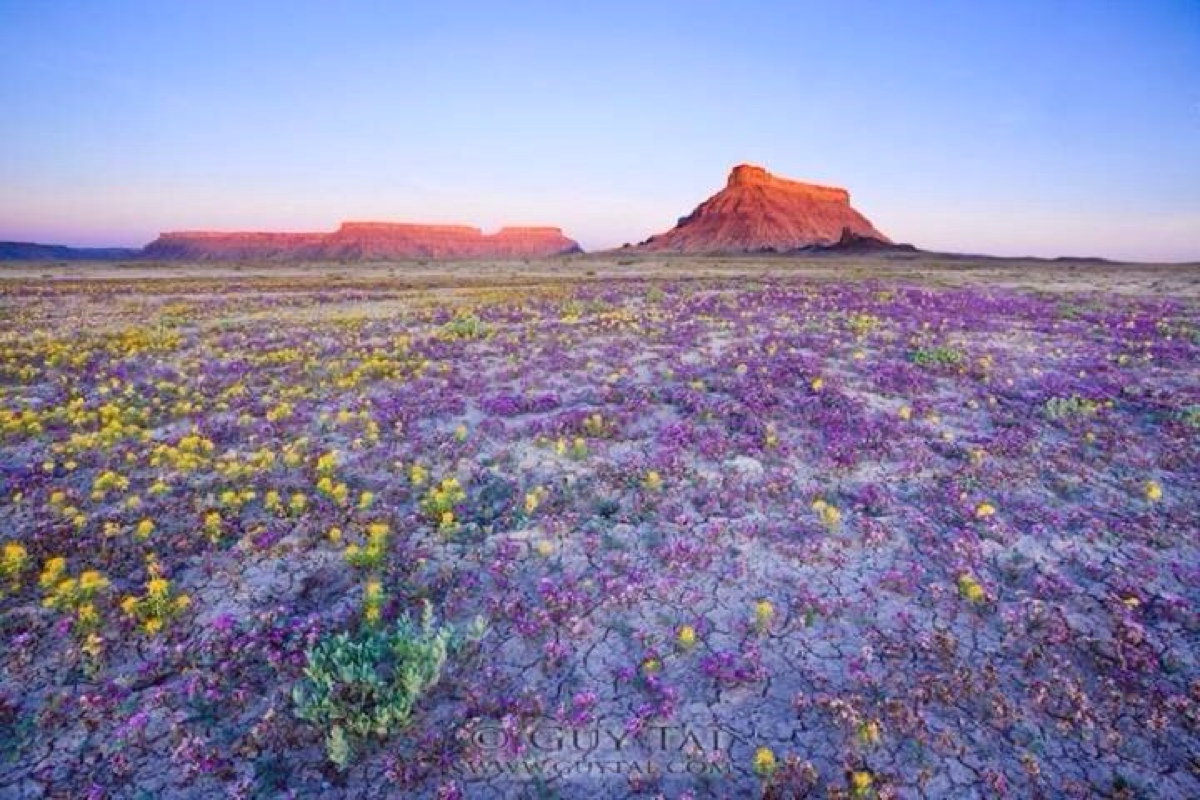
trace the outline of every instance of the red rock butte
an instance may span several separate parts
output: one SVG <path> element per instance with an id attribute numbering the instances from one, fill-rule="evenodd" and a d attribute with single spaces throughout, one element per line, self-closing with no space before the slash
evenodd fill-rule
<path id="1" fill-rule="evenodd" d="M 345 222 L 333 233 L 293 233 L 189 231 L 164 233 L 144 248 L 144 255 L 152 258 L 209 261 L 262 260 L 384 260 L 420 258 L 443 259 L 536 258 L 581 252 L 579 245 L 555 227 L 505 227 L 493 234 L 485 234 L 478 228 L 461 225 L 435 225 L 376 222 Z"/>
<path id="2" fill-rule="evenodd" d="M 743 164 L 734 167 L 724 188 L 706 200 L 668 232 L 650 238 L 637 246 L 640 250 L 688 253 L 729 253 L 788 252 L 817 247 L 829 247 L 854 241 L 871 240 L 887 245 L 892 242 L 851 206 L 849 192 L 842 188 L 818 185 L 777 177 L 758 166 Z"/>

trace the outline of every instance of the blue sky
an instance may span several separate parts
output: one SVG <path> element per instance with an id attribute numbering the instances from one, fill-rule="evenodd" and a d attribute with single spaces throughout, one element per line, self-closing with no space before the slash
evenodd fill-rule
<path id="1" fill-rule="evenodd" d="M 788 177 L 846 186 L 856 206 L 893 238 L 929 248 L 1007 254 L 1078 254 L 1150 259 L 1200 259 L 1200 2 L 1193 0 L 1126 2 L 709 2 L 503 3 L 301 2 L 55 2 L 0 0 L 0 238 L 86 244 L 143 244 L 164 228 L 327 230 L 345 218 L 466 223 L 493 229 L 502 224 L 558 224 L 591 250 L 662 232 L 723 184 L 729 166 L 748 160 Z"/>

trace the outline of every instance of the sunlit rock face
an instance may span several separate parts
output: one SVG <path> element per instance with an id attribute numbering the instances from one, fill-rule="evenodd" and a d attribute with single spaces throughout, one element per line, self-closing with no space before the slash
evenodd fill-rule
<path id="1" fill-rule="evenodd" d="M 326 257 L 377 259 L 412 257 L 451 258 L 516 258 L 549 256 L 580 251 L 578 244 L 563 235 L 561 229 L 554 227 L 504 227 L 494 234 L 483 234 L 479 228 L 456 225 L 427 225 L 395 223 L 347 222 L 325 239 L 321 250 Z"/>
<path id="2" fill-rule="evenodd" d="M 849 193 L 845 189 L 811 184 L 778 177 L 757 166 L 742 164 L 732 169 L 725 187 L 700 205 L 668 232 L 652 237 L 638 246 L 641 250 L 692 253 L 726 253 L 787 252 L 805 248 L 834 246 L 850 237 L 890 243 L 889 239 L 850 205 Z"/>
<path id="3" fill-rule="evenodd" d="M 144 255 L 154 258 L 198 260 L 380 260 L 415 258 L 457 259 L 508 258 L 534 258 L 580 252 L 579 245 L 554 227 L 506 227 L 493 234 L 484 234 L 480 229 L 468 226 L 370 222 L 345 222 L 333 233 L 292 233 L 192 231 L 163 233 L 145 248 Z"/>

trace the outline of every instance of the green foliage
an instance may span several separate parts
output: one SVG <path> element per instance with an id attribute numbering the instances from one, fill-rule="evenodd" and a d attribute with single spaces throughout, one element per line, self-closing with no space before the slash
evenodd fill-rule
<path id="1" fill-rule="evenodd" d="M 475 314 L 461 314 L 442 326 L 440 332 L 442 338 L 455 340 L 466 339 L 477 339 L 484 338 L 487 334 L 486 326 Z"/>
<path id="2" fill-rule="evenodd" d="M 325 743 L 328 758 L 342 770 L 352 761 L 354 741 L 371 738 L 384 739 L 408 725 L 415 705 L 439 680 L 448 656 L 463 641 L 450 627 L 435 625 L 431 606 L 427 602 L 419 623 L 403 617 L 392 629 L 366 629 L 354 634 L 343 633 L 326 636 L 308 652 L 304 677 L 293 689 L 293 700 L 297 716 L 326 730 Z M 483 636 L 484 626 L 481 620 L 476 620 L 466 634 L 467 641 Z"/>
<path id="3" fill-rule="evenodd" d="M 1068 302 L 1060 302 L 1057 306 L 1058 316 L 1063 319 L 1070 320 L 1078 319 L 1084 311 L 1084 308 L 1074 303 Z"/>
<path id="4" fill-rule="evenodd" d="M 1102 403 L 1073 395 L 1069 398 L 1055 397 L 1047 401 L 1043 407 L 1043 412 L 1048 419 L 1059 420 L 1077 418 L 1095 415 L 1102 408 Z"/>
<path id="5" fill-rule="evenodd" d="M 343 728 L 339 725 L 334 725 L 326 737 L 326 751 L 330 761 L 340 769 L 344 770 L 352 759 L 352 752 Z"/>
<path id="6" fill-rule="evenodd" d="M 909 353 L 909 360 L 916 365 L 924 367 L 955 366 L 961 363 L 964 359 L 963 354 L 953 348 L 942 346 L 916 348 Z"/>

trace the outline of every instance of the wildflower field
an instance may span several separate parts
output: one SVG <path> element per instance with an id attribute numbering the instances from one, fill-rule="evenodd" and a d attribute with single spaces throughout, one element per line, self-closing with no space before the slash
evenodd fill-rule
<path id="1" fill-rule="evenodd" d="M 1058 291 L 902 278 L 831 279 L 780 271 L 684 278 L 661 271 L 604 278 L 414 287 L 401 273 L 332 281 L 303 275 L 0 278 L 0 798 L 379 797 L 1199 797 L 1200 776 L 1200 302 L 1193 293 Z"/>

